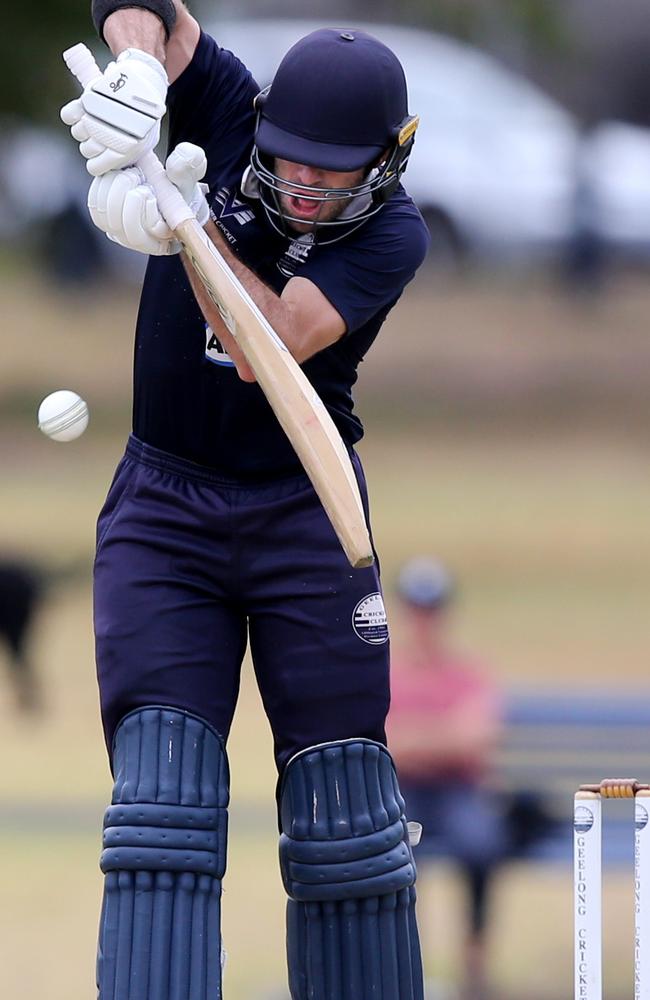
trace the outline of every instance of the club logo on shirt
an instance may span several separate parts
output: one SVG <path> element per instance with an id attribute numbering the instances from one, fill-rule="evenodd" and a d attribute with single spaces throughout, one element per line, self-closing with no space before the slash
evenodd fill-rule
<path id="1" fill-rule="evenodd" d="M 290 278 L 295 274 L 297 267 L 305 262 L 314 246 L 315 238 L 313 233 L 308 233 L 292 240 L 281 259 L 277 262 L 277 266 L 280 272 L 285 276 Z"/>
<path id="2" fill-rule="evenodd" d="M 229 188 L 221 187 L 215 195 L 213 207 L 216 215 L 222 219 L 232 217 L 242 226 L 253 220 L 255 215 L 249 205 L 232 194 Z"/>
<path id="3" fill-rule="evenodd" d="M 365 642 L 372 645 L 378 645 L 387 642 L 389 635 L 386 612 L 382 596 L 378 591 L 365 596 L 356 606 L 352 616 L 353 628 L 358 637 Z"/>
<path id="4" fill-rule="evenodd" d="M 227 353 L 209 325 L 205 325 L 206 340 L 205 359 L 211 363 L 226 367 L 234 367 L 234 363 L 228 353 Z"/>

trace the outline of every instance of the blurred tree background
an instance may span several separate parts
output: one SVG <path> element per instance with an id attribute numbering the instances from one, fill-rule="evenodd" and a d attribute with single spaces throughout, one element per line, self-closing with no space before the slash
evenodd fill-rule
<path id="1" fill-rule="evenodd" d="M 196 0 L 189 5 L 197 13 L 211 18 L 277 16 L 394 22 L 433 29 L 473 42 L 537 81 L 586 122 L 613 116 L 641 124 L 650 124 L 650 20 L 644 0 L 623 0 L 615 5 L 609 0 L 330 0 L 326 5 L 320 0 Z M 75 39 L 90 36 L 89 0 L 35 0 L 27 4 L 8 4 L 4 13 L 5 29 L 0 38 L 0 54 L 7 84 L 0 94 L 0 116 L 17 115 L 40 121 L 52 121 L 70 88 L 61 70 L 58 54 Z"/>
<path id="2" fill-rule="evenodd" d="M 6 5 L 3 12 L 4 28 L 0 36 L 0 56 L 5 82 L 0 92 L 0 117 L 11 116 L 24 117 L 41 122 L 51 122 L 58 119 L 58 109 L 70 94 L 70 87 L 62 68 L 60 54 L 78 39 L 88 37 L 90 3 L 86 0 L 34 0 L 28 3 L 11 3 Z"/>
<path id="3" fill-rule="evenodd" d="M 202 3 L 198 9 L 214 18 L 220 12 L 225 16 L 279 16 L 358 19 L 389 22 L 432 29 L 460 37 L 492 53 L 513 68 L 529 76 L 565 104 L 586 123 L 613 117 L 642 124 L 650 124 L 650 20 L 645 0 L 622 0 L 614 5 L 610 0 L 331 0 L 326 4 L 318 0 L 225 0 L 217 6 L 211 1 Z"/>

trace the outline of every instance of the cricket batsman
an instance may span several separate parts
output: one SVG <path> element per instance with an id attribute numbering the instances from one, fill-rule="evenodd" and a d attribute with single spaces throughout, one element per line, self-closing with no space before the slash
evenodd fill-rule
<path id="1" fill-rule="evenodd" d="M 324 510 L 244 358 L 160 213 L 154 194 L 135 163 L 158 143 L 162 118 L 167 113 L 170 153 L 165 168 L 207 233 L 320 394 L 351 454 L 368 517 L 364 472 L 353 449 L 364 433 L 351 396 L 359 365 L 425 255 L 429 238 L 422 218 L 400 184 L 418 120 L 409 113 L 404 72 L 392 50 L 363 31 L 322 29 L 300 40 L 284 58 L 270 87 L 261 93 L 246 66 L 202 31 L 180 0 L 92 0 L 93 21 L 116 58 L 62 113 L 94 178 L 87 203 L 94 223 L 113 240 L 150 256 L 138 313 L 135 341 L 133 429 L 98 521 L 95 590 L 96 653 L 102 716 L 115 788 L 106 814 L 101 868 L 105 875 L 97 965 L 99 1000 L 218 1000 L 222 995 L 220 899 L 226 859 L 229 782 L 226 749 L 247 642 L 273 735 L 279 779 L 280 866 L 287 897 L 287 951 L 291 1000 L 423 1000 L 422 970 L 415 914 L 415 869 L 395 770 L 386 743 L 384 723 L 389 703 L 389 637 L 377 565 L 351 571 Z"/>

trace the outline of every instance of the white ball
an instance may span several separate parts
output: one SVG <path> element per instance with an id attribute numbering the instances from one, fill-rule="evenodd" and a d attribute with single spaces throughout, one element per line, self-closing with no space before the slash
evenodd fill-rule
<path id="1" fill-rule="evenodd" d="M 89 412 L 86 402 L 76 393 L 70 390 L 58 390 L 45 397 L 38 408 L 38 426 L 43 433 L 54 440 L 62 442 L 69 442 L 79 437 L 85 430 L 89 421 Z"/>

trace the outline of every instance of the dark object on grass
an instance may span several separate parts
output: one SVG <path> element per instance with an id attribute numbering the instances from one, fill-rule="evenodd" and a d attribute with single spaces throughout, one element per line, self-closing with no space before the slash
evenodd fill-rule
<path id="1" fill-rule="evenodd" d="M 44 593 L 44 581 L 41 573 L 28 563 L 17 560 L 5 561 L 0 559 L 0 643 L 8 648 L 10 673 L 18 707 L 24 711 L 35 711 L 41 707 L 40 685 L 29 652 L 30 638 L 37 611 Z"/>

